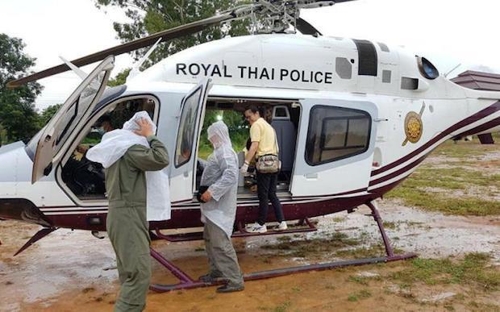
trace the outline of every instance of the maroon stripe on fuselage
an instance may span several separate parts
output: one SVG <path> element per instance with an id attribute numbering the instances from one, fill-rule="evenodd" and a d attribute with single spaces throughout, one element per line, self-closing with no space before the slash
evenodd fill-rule
<path id="1" fill-rule="evenodd" d="M 474 134 L 482 132 L 495 127 L 499 125 L 500 123 L 500 117 L 499 117 L 495 119 L 482 125 L 480 125 L 472 129 L 471 129 L 457 135 L 463 136 L 474 135 Z"/>
<path id="2" fill-rule="evenodd" d="M 393 189 L 405 179 L 401 179 L 388 184 L 381 187 L 376 187 L 370 190 L 370 193 L 373 194 L 374 198 L 378 198 L 381 197 L 388 192 Z"/>
<path id="3" fill-rule="evenodd" d="M 484 118 L 500 110 L 500 100 L 490 106 L 463 120 L 455 124 L 448 128 L 432 139 L 414 151 L 400 159 L 378 169 L 372 171 L 371 176 L 377 175 L 393 168 L 405 162 L 419 154 L 446 136 L 455 131 L 468 125 Z M 492 128 L 492 126 L 488 126 L 485 130 Z M 495 121 L 491 121 L 487 123 L 492 123 Z M 481 126 L 475 127 L 477 128 Z"/>
<path id="4" fill-rule="evenodd" d="M 374 199 L 381 196 L 377 193 L 371 193 L 345 198 L 331 198 L 324 200 L 317 200 L 325 196 L 311 198 L 311 202 L 303 202 L 297 203 L 292 201 L 283 203 L 283 211 L 287 220 L 294 220 L 315 217 L 353 209 Z M 106 213 L 102 213 L 82 212 L 81 214 L 65 215 L 66 214 L 56 215 L 57 214 L 46 216 L 56 227 L 100 231 L 106 231 Z M 196 207 L 191 208 L 177 209 L 172 209 L 172 218 L 167 221 L 154 221 L 150 222 L 150 229 L 174 229 L 202 227 L 203 225 L 200 219 L 200 210 Z M 258 202 L 256 201 L 253 205 L 243 206 L 237 206 L 236 223 L 241 222 L 246 224 L 255 222 L 258 216 Z M 88 221 L 92 218 L 100 218 L 101 222 L 99 225 L 90 225 Z M 269 213 L 267 222 L 272 222 L 276 221 L 275 217 L 273 213 Z"/>
<path id="5" fill-rule="evenodd" d="M 378 184 L 382 183 L 395 177 L 401 175 L 419 165 L 428 155 L 424 155 L 411 163 L 399 169 L 392 173 L 377 179 L 370 181 L 369 186 L 371 187 Z M 398 183 L 402 180 L 401 178 Z"/>

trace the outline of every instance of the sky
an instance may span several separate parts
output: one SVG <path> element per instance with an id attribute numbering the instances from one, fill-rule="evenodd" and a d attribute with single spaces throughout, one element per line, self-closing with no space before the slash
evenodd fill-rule
<path id="1" fill-rule="evenodd" d="M 31 57 L 36 58 L 36 65 L 32 69 L 36 72 L 62 63 L 61 56 L 68 60 L 72 60 L 120 44 L 113 29 L 113 21 L 125 21 L 126 19 L 121 11 L 113 10 L 104 11 L 96 8 L 93 0 L 0 0 L 0 33 L 4 33 L 11 37 L 21 38 L 26 45 L 23 51 Z M 62 103 L 82 81 L 75 73 L 69 71 L 52 77 L 42 79 L 37 81 L 45 87 L 41 95 L 37 99 L 35 105 L 40 111 L 50 105 Z M 123 69 L 131 66 L 132 58 L 125 54 L 115 58 L 115 68 L 111 75 L 115 75 Z M 93 64 L 82 68 L 87 73 L 91 72 L 97 64 Z"/>
<path id="2" fill-rule="evenodd" d="M 433 62 L 442 74 L 448 73 L 448 79 L 468 69 L 500 73 L 500 37 L 497 33 L 498 15 L 500 11 L 500 0 L 358 0 L 339 4 L 326 8 L 302 10 L 301 17 L 316 27 L 323 35 L 361 39 L 366 39 L 391 45 L 403 46 Z M 0 0 L 0 33 L 4 33 L 11 37 L 21 38 L 26 45 L 24 52 L 37 60 L 33 70 L 37 71 L 61 64 L 60 56 L 70 60 L 120 44 L 112 27 L 113 20 L 123 22 L 125 18 L 120 10 L 107 9 L 106 11 L 97 9 L 93 0 Z M 46 88 L 36 101 L 37 108 L 41 110 L 50 105 L 64 102 L 81 80 L 72 71 L 37 81 Z M 132 59 L 127 55 L 117 56 L 113 75 L 132 65 Z M 95 64 L 82 68 L 88 73 L 94 68 Z M 454 68 L 460 64 L 458 68 L 450 72 Z"/>

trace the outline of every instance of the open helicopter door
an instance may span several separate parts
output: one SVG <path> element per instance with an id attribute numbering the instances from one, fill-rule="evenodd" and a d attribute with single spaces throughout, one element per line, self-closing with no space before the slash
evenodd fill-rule
<path id="1" fill-rule="evenodd" d="M 60 159 L 62 155 L 61 149 L 67 141 L 73 138 L 78 134 L 88 118 L 104 90 L 114 65 L 114 56 L 109 56 L 100 63 L 84 80 L 69 97 L 45 127 L 38 142 L 33 164 L 32 179 L 32 183 L 49 174 L 54 166 Z"/>
<path id="2" fill-rule="evenodd" d="M 170 174 L 170 178 L 171 182 L 170 186 L 171 202 L 192 201 L 196 181 L 196 175 L 195 175 L 198 156 L 198 144 L 204 119 L 207 96 L 209 90 L 211 86 L 211 79 L 205 79 L 196 86 L 182 99 L 177 132 L 177 136 L 173 164 Z"/>

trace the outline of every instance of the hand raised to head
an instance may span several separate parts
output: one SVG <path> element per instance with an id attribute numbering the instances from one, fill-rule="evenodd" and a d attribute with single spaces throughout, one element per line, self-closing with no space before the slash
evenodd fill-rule
<path id="1" fill-rule="evenodd" d="M 141 118 L 135 122 L 140 126 L 140 129 L 139 130 L 135 130 L 134 133 L 135 133 L 142 136 L 147 137 L 154 134 L 152 130 L 152 124 L 148 122 L 145 118 Z"/>

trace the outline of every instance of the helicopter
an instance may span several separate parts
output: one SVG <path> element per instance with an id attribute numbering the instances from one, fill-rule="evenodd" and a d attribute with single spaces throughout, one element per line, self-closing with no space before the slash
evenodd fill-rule
<path id="1" fill-rule="evenodd" d="M 104 115 L 121 123 L 138 111 L 147 111 L 157 126 L 157 136 L 163 141 L 171 155 L 169 170 L 172 211 L 170 221 L 150 221 L 150 232 L 158 238 L 174 241 L 201 239 L 200 233 L 164 234 L 168 229 L 192 229 L 201 227 L 199 203 L 196 199 L 200 176 L 199 147 L 205 113 L 210 110 L 243 112 L 250 104 L 263 108 L 276 131 L 280 148 L 281 169 L 277 194 L 282 204 L 286 220 L 298 220 L 298 226 L 282 232 L 268 232 L 260 235 L 315 231 L 311 218 L 345 211 L 350 212 L 362 205 L 368 206 L 381 234 L 387 255 L 381 257 L 317 264 L 246 274 L 245 281 L 311 270 L 320 270 L 343 266 L 392 261 L 415 257 L 415 253 L 395 254 L 386 233 L 375 201 L 407 178 L 438 145 L 451 138 L 500 131 L 500 93 L 463 88 L 444 77 L 428 59 L 396 46 L 365 40 L 321 36 L 320 32 L 300 17 L 300 10 L 338 4 L 349 0 L 323 1 L 292 1 L 270 0 L 251 2 L 200 21 L 173 28 L 62 64 L 8 83 L 13 87 L 87 65 L 100 62 L 75 90 L 46 126 L 26 144 L 19 142 L 0 147 L 0 218 L 34 223 L 43 226 L 18 252 L 22 252 L 32 244 L 59 228 L 89 230 L 97 237 L 106 229 L 107 202 L 102 171 L 97 164 L 81 159 L 75 162 L 74 153 L 80 145 L 95 139 L 95 125 Z M 261 33 L 211 41 L 182 51 L 163 60 L 143 71 L 130 74 L 125 85 L 106 88 L 117 55 L 151 46 L 150 53 L 156 44 L 199 31 L 207 27 L 257 15 L 268 22 Z M 245 186 L 245 178 L 240 176 L 234 238 L 257 234 L 245 232 L 244 225 L 254 221 L 258 213 L 258 196 Z M 205 286 L 203 282 L 196 281 L 152 248 L 150 254 L 180 280 L 178 284 L 150 286 L 157 292 Z"/>

